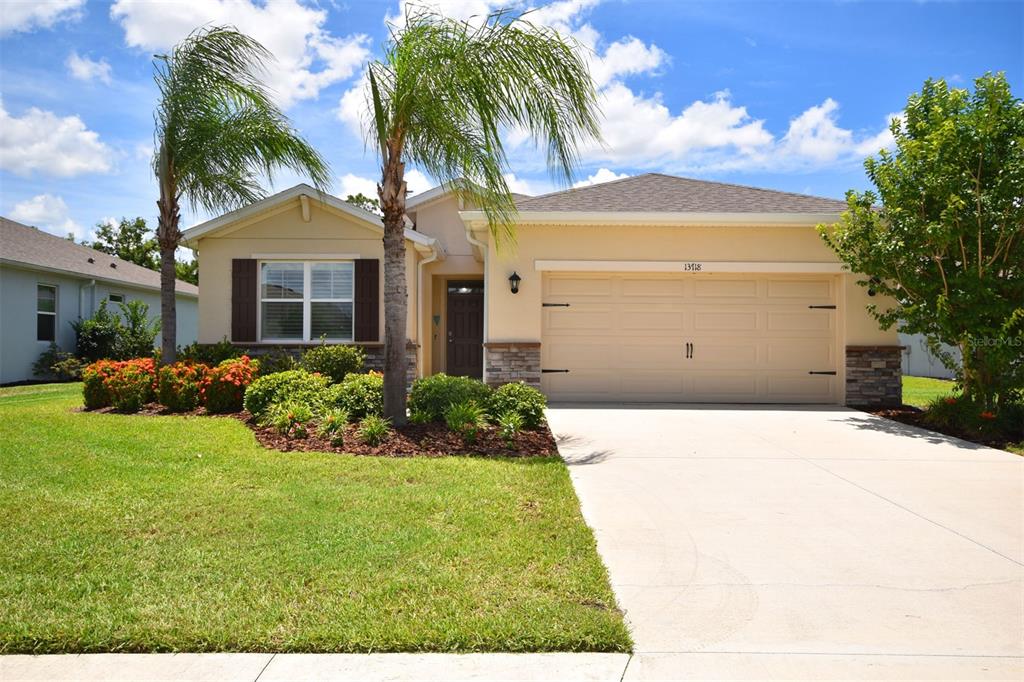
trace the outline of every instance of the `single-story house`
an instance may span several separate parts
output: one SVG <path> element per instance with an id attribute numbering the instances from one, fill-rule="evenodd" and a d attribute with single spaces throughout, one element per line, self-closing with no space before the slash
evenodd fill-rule
<path id="1" fill-rule="evenodd" d="M 929 348 L 926 337 L 922 334 L 911 334 L 899 333 L 899 342 L 903 348 L 902 365 L 902 371 L 904 375 L 949 379 L 954 379 L 956 374 L 954 370 L 948 368 Z M 960 364 L 961 353 L 959 348 L 945 343 L 940 346 L 944 352 L 949 354 Z"/>
<path id="2" fill-rule="evenodd" d="M 91 316 L 104 299 L 113 303 L 140 300 L 148 304 L 150 317 L 160 317 L 160 281 L 159 273 L 0 216 L 0 383 L 11 383 L 35 379 L 31 366 L 53 341 L 63 350 L 74 352 L 76 341 L 71 322 Z M 197 339 L 198 287 L 182 281 L 177 281 L 177 344 L 186 345 Z M 107 304 L 116 312 L 118 306 Z"/>
<path id="3" fill-rule="evenodd" d="M 649 173 L 621 180 L 534 197 L 517 197 L 516 242 L 497 240 L 489 232 L 485 215 L 441 187 L 409 198 L 407 238 L 408 346 L 410 377 L 442 372 L 480 377 L 492 385 L 519 379 L 538 386 L 553 400 L 574 401 L 883 404 L 901 400 L 900 348 L 895 331 L 881 331 L 865 309 L 872 300 L 818 236 L 815 225 L 834 222 L 846 205 L 838 200 Z M 315 344 L 321 339 L 365 346 L 371 365 L 380 363 L 383 322 L 382 224 L 379 217 L 302 184 L 186 231 L 186 242 L 198 251 L 203 290 L 199 305 L 199 342 L 212 343 L 225 337 L 247 347 Z"/>

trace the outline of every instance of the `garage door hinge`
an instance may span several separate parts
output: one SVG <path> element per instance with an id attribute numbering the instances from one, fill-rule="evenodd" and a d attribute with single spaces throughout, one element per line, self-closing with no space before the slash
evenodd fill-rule
<path id="1" fill-rule="evenodd" d="M 813 309 L 829 309 L 833 310 L 838 307 L 835 305 L 809 305 L 808 308 Z"/>
<path id="2" fill-rule="evenodd" d="M 570 304 L 566 303 L 542 303 L 542 307 L 570 307 Z"/>
<path id="3" fill-rule="evenodd" d="M 545 369 L 541 368 L 541 373 L 569 373 L 570 369 Z"/>
<path id="4" fill-rule="evenodd" d="M 835 371 L 809 371 L 808 373 L 811 375 L 830 375 L 834 376 L 838 373 Z"/>

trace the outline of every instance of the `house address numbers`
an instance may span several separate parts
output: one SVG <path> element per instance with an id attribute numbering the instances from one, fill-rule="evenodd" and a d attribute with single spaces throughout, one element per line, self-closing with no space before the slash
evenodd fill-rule
<path id="1" fill-rule="evenodd" d="M 701 272 L 703 269 L 703 263 L 699 262 L 685 262 L 682 264 L 684 272 Z"/>

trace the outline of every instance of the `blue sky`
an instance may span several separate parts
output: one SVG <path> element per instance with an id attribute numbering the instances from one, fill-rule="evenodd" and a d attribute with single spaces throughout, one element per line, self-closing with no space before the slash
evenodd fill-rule
<path id="1" fill-rule="evenodd" d="M 961 88 L 986 71 L 1005 71 L 1018 96 L 1024 62 L 1024 2 L 672 2 L 668 0 L 560 0 L 540 7 L 531 17 L 574 37 L 585 48 L 603 100 L 605 145 L 584 150 L 580 182 L 593 182 L 652 170 L 834 197 L 869 186 L 861 168 L 863 157 L 890 143 L 886 124 L 927 77 L 941 77 Z M 358 133 L 363 65 L 378 54 L 386 37 L 386 17 L 400 15 L 400 3 L 319 0 L 208 0 L 188 2 L 45 0 L 26 2 L 3 0 L 0 17 L 0 214 L 58 233 L 88 238 L 97 221 L 141 214 L 154 226 L 156 190 L 149 168 L 155 97 L 151 58 L 198 25 L 232 23 L 263 42 L 279 59 L 267 79 L 296 127 L 327 156 L 336 178 L 334 192 L 371 191 L 376 165 Z M 511 187 L 531 194 L 553 190 L 541 157 L 510 130 Z M 515 0 L 447 0 L 439 3 L 445 12 L 465 19 Z M 413 169 L 409 188 L 421 192 L 433 183 Z M 277 190 L 302 180 L 289 174 L 276 179 Z M 186 227 L 208 217 L 185 210 Z"/>

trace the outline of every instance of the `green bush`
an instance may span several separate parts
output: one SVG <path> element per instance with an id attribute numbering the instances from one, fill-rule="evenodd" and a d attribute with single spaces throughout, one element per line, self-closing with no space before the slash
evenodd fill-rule
<path id="1" fill-rule="evenodd" d="M 391 432 L 391 428 L 389 420 L 377 415 L 370 415 L 363 418 L 360 423 L 357 433 L 358 437 L 366 444 L 372 446 L 376 446 L 383 442 Z"/>
<path id="2" fill-rule="evenodd" d="M 302 368 L 312 373 L 319 373 L 330 378 L 333 383 L 341 383 L 347 375 L 361 372 L 365 361 L 365 353 L 361 347 L 348 345 L 319 345 L 305 351 L 301 357 L 300 364 Z"/>
<path id="3" fill-rule="evenodd" d="M 200 394 L 204 377 L 208 369 L 206 365 L 186 361 L 162 366 L 157 373 L 157 401 L 173 412 L 184 412 L 196 409 L 200 403 Z"/>
<path id="4" fill-rule="evenodd" d="M 127 359 L 149 356 L 153 355 L 156 336 L 162 323 L 159 318 L 149 319 L 149 306 L 141 300 L 132 300 L 125 303 L 120 303 L 119 306 L 123 323 L 119 325 L 114 351 L 116 358 Z"/>
<path id="5" fill-rule="evenodd" d="M 271 426 L 282 435 L 288 438 L 306 438 L 308 434 L 308 427 L 313 418 L 313 413 L 309 406 L 302 403 L 290 400 L 272 404 L 268 409 L 260 423 L 265 426 Z"/>
<path id="6" fill-rule="evenodd" d="M 408 403 L 409 410 L 429 415 L 430 421 L 442 421 L 446 410 L 452 405 L 473 401 L 482 406 L 487 405 L 492 390 L 480 381 L 469 377 L 451 376 L 441 373 L 417 379 L 413 383 Z"/>
<path id="7" fill-rule="evenodd" d="M 528 429 L 538 429 L 544 421 L 544 411 L 546 407 L 546 397 L 540 391 L 521 382 L 516 382 L 503 385 L 493 391 L 487 404 L 489 414 L 496 417 L 510 412 L 514 412 L 522 417 L 524 427 Z"/>
<path id="8" fill-rule="evenodd" d="M 233 345 L 225 336 L 221 341 L 213 344 L 200 344 L 195 342 L 183 348 L 179 348 L 177 354 L 178 360 L 204 364 L 208 366 L 215 366 L 226 360 L 238 358 L 245 354 L 244 350 Z"/>
<path id="9" fill-rule="evenodd" d="M 1024 438 L 1024 404 L 1017 402 L 1007 402 L 995 408 L 986 409 L 980 403 L 962 395 L 937 398 L 928 404 L 923 420 L 924 424 L 940 431 L 950 432 L 969 438 L 1012 442 Z"/>
<path id="10" fill-rule="evenodd" d="M 349 414 L 344 410 L 335 408 L 333 409 L 328 409 L 321 418 L 318 432 L 323 437 L 329 439 L 332 445 L 339 447 L 343 445 L 345 428 L 349 420 Z"/>
<path id="11" fill-rule="evenodd" d="M 61 350 L 55 342 L 51 342 L 47 350 L 42 353 L 33 365 L 33 374 L 40 377 L 62 381 L 80 381 L 85 364 L 72 353 Z"/>
<path id="12" fill-rule="evenodd" d="M 278 347 L 266 352 L 260 356 L 260 364 L 262 374 L 266 375 L 302 369 L 297 358 L 293 352 L 285 348 Z"/>
<path id="13" fill-rule="evenodd" d="M 239 412 L 242 408 L 245 392 L 259 372 L 259 363 L 244 355 L 239 358 L 226 360 L 206 371 L 200 390 L 201 399 L 208 412 L 215 413 Z"/>
<path id="14" fill-rule="evenodd" d="M 510 411 L 500 415 L 496 421 L 498 428 L 500 437 L 510 446 L 524 426 L 524 419 L 518 412 Z"/>
<path id="15" fill-rule="evenodd" d="M 466 443 L 474 443 L 481 429 L 487 426 L 486 414 L 483 408 L 478 405 L 472 400 L 450 405 L 445 411 L 444 416 L 446 424 L 451 431 L 459 434 Z"/>
<path id="16" fill-rule="evenodd" d="M 315 414 L 326 408 L 329 397 L 328 389 L 331 384 L 326 377 L 315 375 L 300 369 L 262 375 L 251 383 L 245 391 L 244 406 L 258 421 L 262 420 L 272 405 L 288 402 L 306 404 Z"/>
<path id="17" fill-rule="evenodd" d="M 329 400 L 330 404 L 347 412 L 352 420 L 360 420 L 368 416 L 383 416 L 383 377 L 380 373 L 372 372 L 368 374 L 351 374 L 341 383 L 331 387 Z"/>
<path id="18" fill-rule="evenodd" d="M 155 371 L 155 365 L 152 358 L 140 358 L 140 359 L 118 362 L 115 371 L 104 379 L 104 386 L 110 397 L 110 403 L 117 411 L 127 413 L 137 412 L 154 397 Z"/>
<path id="19" fill-rule="evenodd" d="M 100 303 L 99 307 L 90 318 L 77 320 L 71 323 L 76 335 L 76 355 L 89 363 L 105 359 L 117 359 L 116 346 L 121 328 L 121 323 L 118 317 L 107 309 L 107 302 L 104 298 Z"/>
<path id="20" fill-rule="evenodd" d="M 109 360 L 101 360 L 90 364 L 84 368 L 82 373 L 83 385 L 83 399 L 85 408 L 90 410 L 106 407 L 111 404 L 111 398 L 105 384 L 106 379 L 112 376 L 118 371 L 120 363 Z"/>

